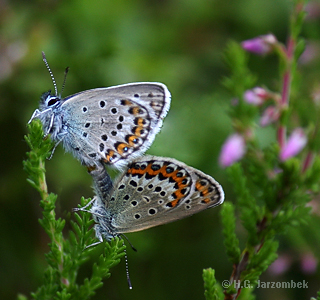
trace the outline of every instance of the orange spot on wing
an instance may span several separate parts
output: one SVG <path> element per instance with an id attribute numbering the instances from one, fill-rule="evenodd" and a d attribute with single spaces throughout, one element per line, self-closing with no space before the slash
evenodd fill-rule
<path id="1" fill-rule="evenodd" d="M 198 182 L 197 180 L 196 185 L 196 189 L 201 192 L 203 192 L 204 190 L 208 190 L 207 189 L 206 185 L 202 185 L 199 180 Z"/>
<path id="2" fill-rule="evenodd" d="M 140 118 L 135 119 L 137 120 L 136 124 L 139 126 L 142 126 L 143 128 L 144 124 L 144 119 L 140 117 Z"/>
<path id="3" fill-rule="evenodd" d="M 126 99 L 122 100 L 123 105 L 132 105 L 132 102 Z"/>
<path id="4" fill-rule="evenodd" d="M 200 201 L 203 203 L 208 204 L 211 202 L 210 198 L 206 198 Z"/>
<path id="5" fill-rule="evenodd" d="M 179 201 L 179 199 L 177 199 L 170 202 L 172 208 L 176 207 L 178 205 Z"/>
<path id="6" fill-rule="evenodd" d="M 175 182 L 178 182 L 182 180 L 182 177 L 177 177 L 176 175 L 178 172 L 178 170 L 175 170 L 174 172 L 170 174 L 170 178 L 171 176 L 172 178 Z"/>
<path id="7" fill-rule="evenodd" d="M 133 135 L 131 135 L 127 140 L 130 146 L 134 146 L 135 145 L 134 140 L 138 138 L 137 136 Z"/>
<path id="8" fill-rule="evenodd" d="M 107 161 L 105 162 L 109 163 L 111 162 L 113 157 L 115 153 L 115 151 L 113 150 L 108 150 L 106 153 L 106 159 L 103 161 Z"/>
<path id="9" fill-rule="evenodd" d="M 153 168 L 151 168 L 153 164 L 154 163 L 149 163 L 146 169 L 145 170 L 149 175 L 154 176 L 158 175 L 161 171 L 162 168 L 159 168 L 161 169 L 155 171 L 151 169 Z"/>
<path id="10" fill-rule="evenodd" d="M 154 163 L 149 163 L 145 169 L 144 170 L 132 168 L 128 169 L 128 171 L 127 172 L 134 175 L 137 174 L 142 175 L 148 173 L 148 175 L 153 176 L 155 176 L 161 173 L 166 177 L 171 177 L 165 172 L 166 166 L 167 165 L 162 166 L 159 170 L 154 171 L 151 167 L 153 164 Z"/>
<path id="11" fill-rule="evenodd" d="M 134 107 L 133 107 L 130 109 L 133 115 L 138 115 L 140 111 L 140 108 L 136 106 Z"/>
<path id="12" fill-rule="evenodd" d="M 209 192 L 207 187 L 206 189 L 201 192 L 201 195 L 204 196 L 206 196 Z"/>
<path id="13" fill-rule="evenodd" d="M 181 188 L 178 189 L 180 190 L 178 190 L 173 194 L 175 194 L 177 198 L 175 199 L 178 201 L 182 199 L 185 195 L 181 193 Z"/>
<path id="14" fill-rule="evenodd" d="M 137 126 L 134 128 L 134 132 L 133 132 L 136 136 L 140 137 L 138 136 L 141 136 L 142 133 L 141 133 L 144 128 L 141 126 Z"/>
<path id="15" fill-rule="evenodd" d="M 124 148 L 128 147 L 127 148 L 131 147 L 129 145 L 125 143 L 122 143 L 118 145 L 117 148 L 118 153 L 121 155 L 127 151 L 124 151 Z"/>

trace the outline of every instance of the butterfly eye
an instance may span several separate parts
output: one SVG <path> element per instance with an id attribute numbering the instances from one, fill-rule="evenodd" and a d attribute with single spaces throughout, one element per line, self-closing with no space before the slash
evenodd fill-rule
<path id="1" fill-rule="evenodd" d="M 50 97 L 48 100 L 47 104 L 49 107 L 55 105 L 59 100 L 59 98 L 55 97 Z"/>

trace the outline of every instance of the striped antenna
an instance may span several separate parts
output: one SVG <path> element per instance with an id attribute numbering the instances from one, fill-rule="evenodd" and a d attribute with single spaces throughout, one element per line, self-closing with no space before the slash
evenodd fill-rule
<path id="1" fill-rule="evenodd" d="M 42 54 L 43 60 L 50 74 L 51 78 L 52 79 L 55 91 L 55 96 L 59 96 L 58 95 L 57 87 L 55 79 L 51 70 L 48 63 L 44 52 L 42 50 Z"/>
<path id="2" fill-rule="evenodd" d="M 125 255 L 125 264 L 126 272 L 127 280 L 129 288 L 130 289 L 132 289 L 132 286 L 130 277 L 129 273 L 128 260 L 127 253 L 126 249 L 124 249 Z M 124 241 L 122 238 L 123 245 L 125 245 Z"/>
<path id="3" fill-rule="evenodd" d="M 68 66 L 65 70 L 63 83 L 62 86 L 61 92 L 60 97 L 63 92 L 65 87 L 65 85 L 67 76 L 69 69 L 69 68 Z"/>

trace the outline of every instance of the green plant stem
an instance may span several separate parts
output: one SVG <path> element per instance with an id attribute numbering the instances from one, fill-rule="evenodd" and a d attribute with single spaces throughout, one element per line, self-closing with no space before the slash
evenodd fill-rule
<path id="1" fill-rule="evenodd" d="M 73 231 L 69 231 L 69 238 L 64 238 L 62 231 L 65 224 L 65 220 L 56 217 L 55 211 L 57 196 L 48 192 L 45 173 L 45 163 L 52 146 L 50 139 L 43 139 L 43 134 L 40 122 L 33 122 L 29 127 L 30 133 L 25 139 L 30 147 L 31 151 L 27 153 L 28 159 L 23 162 L 24 168 L 28 175 L 28 181 L 39 193 L 41 197 L 40 205 L 43 209 L 42 213 L 43 217 L 39 221 L 40 225 L 44 228 L 50 239 L 49 247 L 50 251 L 46 255 L 46 259 L 48 266 L 44 273 L 44 282 L 32 296 L 35 299 L 87 300 L 95 294 L 96 289 L 100 288 L 103 284 L 103 278 L 110 277 L 110 268 L 118 264 L 123 256 L 125 247 L 122 240 L 117 238 L 106 244 L 104 255 L 100 255 L 99 262 L 93 265 L 93 271 L 91 277 L 88 276 L 81 285 L 77 285 L 77 277 L 80 266 L 89 258 L 88 254 L 93 250 L 91 248 L 84 251 L 85 247 L 93 243 L 94 239 L 92 238 L 93 230 L 92 226 L 94 222 L 88 212 L 81 212 L 74 214 L 76 222 L 71 221 Z M 81 206 L 85 206 L 90 200 L 81 199 Z"/>

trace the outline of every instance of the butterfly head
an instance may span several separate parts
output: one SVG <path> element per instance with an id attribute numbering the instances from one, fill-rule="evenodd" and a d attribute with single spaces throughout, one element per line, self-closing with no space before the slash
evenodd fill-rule
<path id="1" fill-rule="evenodd" d="M 60 105 L 61 105 L 61 98 L 51 93 L 51 90 L 49 90 L 49 91 L 42 94 L 40 99 L 40 103 L 39 107 L 41 111 L 43 111 L 47 109 L 52 109 Z"/>

